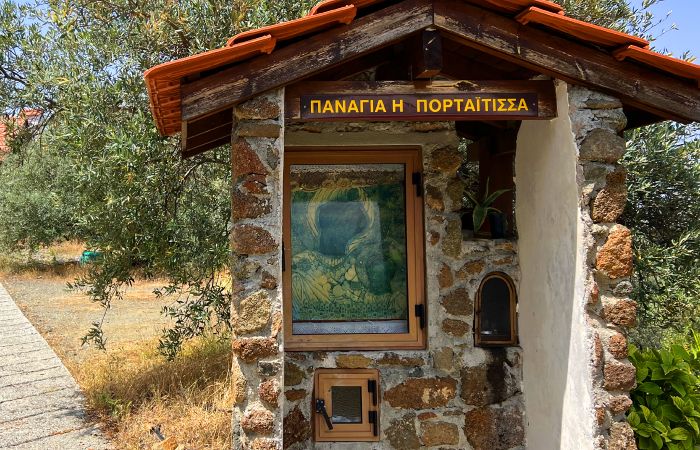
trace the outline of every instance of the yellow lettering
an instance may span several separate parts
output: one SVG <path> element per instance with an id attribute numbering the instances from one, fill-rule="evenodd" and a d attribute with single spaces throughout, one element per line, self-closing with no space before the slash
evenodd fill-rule
<path id="1" fill-rule="evenodd" d="M 444 99 L 443 102 L 443 112 L 448 112 L 449 109 L 453 107 L 454 104 L 453 100 L 449 99 Z"/>
<path id="2" fill-rule="evenodd" d="M 361 113 L 365 113 L 365 105 L 368 104 L 369 104 L 369 100 L 365 99 L 361 99 L 363 100 L 360 100 L 360 111 Z"/>
<path id="3" fill-rule="evenodd" d="M 442 103 L 441 101 L 436 99 L 432 99 L 429 103 L 429 108 L 432 113 L 436 113 L 441 111 Z"/>
<path id="4" fill-rule="evenodd" d="M 518 109 L 518 111 L 525 110 L 525 111 L 529 111 L 529 108 L 525 99 L 523 98 L 521 98 L 520 103 Z"/>
<path id="5" fill-rule="evenodd" d="M 338 113 L 346 113 L 346 102 L 344 101 L 339 100 L 335 100 L 335 112 Z"/>
<path id="6" fill-rule="evenodd" d="M 419 99 L 418 101 L 417 99 L 417 112 L 427 112 L 428 108 L 428 104 L 427 100 L 423 99 Z"/>
<path id="7" fill-rule="evenodd" d="M 506 103 L 505 104 L 505 99 L 498 99 L 498 111 L 501 112 L 507 112 Z"/>
<path id="8" fill-rule="evenodd" d="M 359 113 L 358 105 L 356 101 L 357 100 L 351 100 L 348 106 L 347 111 L 349 113 Z"/>
<path id="9" fill-rule="evenodd" d="M 392 112 L 397 113 L 395 112 L 399 112 L 403 113 L 404 109 L 404 104 L 403 100 L 392 100 Z"/>
<path id="10" fill-rule="evenodd" d="M 507 98 L 509 106 L 508 107 L 508 111 L 511 112 L 517 111 L 516 104 L 516 99 L 514 98 Z"/>
<path id="11" fill-rule="evenodd" d="M 380 113 L 380 112 L 385 113 L 386 113 L 386 110 L 384 102 L 381 98 L 377 102 L 375 110 L 375 112 Z"/>
<path id="12" fill-rule="evenodd" d="M 312 100 L 311 103 L 311 113 L 320 113 L 321 111 L 321 101 L 319 100 Z"/>
<path id="13" fill-rule="evenodd" d="M 465 107 L 465 112 L 470 112 L 468 111 L 474 112 L 475 110 L 475 106 L 473 101 L 470 97 L 470 99 L 467 99 Z"/>
<path id="14" fill-rule="evenodd" d="M 491 103 L 491 99 L 482 99 L 481 101 L 484 108 L 483 109 L 485 112 L 489 112 L 489 108 Z"/>
<path id="15" fill-rule="evenodd" d="M 323 110 L 321 111 L 325 114 L 326 113 L 335 113 L 332 102 L 330 100 L 326 100 L 323 105 Z"/>
<path id="16" fill-rule="evenodd" d="M 464 101 L 463 99 L 454 99 L 454 101 L 456 108 L 456 112 L 462 112 L 461 107 L 461 106 Z"/>

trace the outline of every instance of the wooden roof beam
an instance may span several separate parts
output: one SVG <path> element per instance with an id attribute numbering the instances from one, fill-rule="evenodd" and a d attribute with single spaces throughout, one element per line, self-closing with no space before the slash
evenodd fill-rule
<path id="1" fill-rule="evenodd" d="M 573 84 L 583 84 L 619 97 L 624 103 L 652 113 L 662 118 L 685 122 L 700 121 L 700 96 L 694 83 L 678 79 L 639 65 L 617 61 L 614 56 L 591 47 L 568 40 L 538 29 L 522 25 L 507 17 L 457 0 L 434 0 L 435 25 L 463 44 Z"/>

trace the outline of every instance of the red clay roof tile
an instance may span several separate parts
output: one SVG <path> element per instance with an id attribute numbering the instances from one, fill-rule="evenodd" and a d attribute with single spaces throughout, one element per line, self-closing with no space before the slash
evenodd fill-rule
<path id="1" fill-rule="evenodd" d="M 668 56 L 655 52 L 651 50 L 631 45 L 613 51 L 613 55 L 619 60 L 623 60 L 629 58 L 669 73 L 682 77 L 697 80 L 700 87 L 700 66 L 692 63 Z"/>
<path id="2" fill-rule="evenodd" d="M 617 31 L 555 13 L 536 7 L 529 7 L 516 16 L 516 20 L 522 24 L 535 23 L 548 27 L 567 34 L 580 40 L 604 46 L 615 47 L 622 45 L 635 45 L 648 48 L 649 44 L 648 40 Z"/>

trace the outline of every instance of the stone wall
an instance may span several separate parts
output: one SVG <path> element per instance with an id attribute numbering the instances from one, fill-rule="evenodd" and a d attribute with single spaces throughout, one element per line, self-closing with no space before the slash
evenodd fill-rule
<path id="1" fill-rule="evenodd" d="M 462 186 L 455 174 L 462 160 L 457 150 L 458 139 L 452 123 L 392 123 L 297 124 L 286 128 L 286 145 L 320 146 L 387 145 L 418 145 L 422 146 L 425 181 L 425 229 L 428 332 L 428 348 L 423 351 L 293 352 L 285 353 L 284 398 L 284 448 L 351 449 L 411 449 L 425 447 L 490 450 L 524 448 L 523 403 L 521 389 L 522 354 L 519 348 L 497 349 L 475 348 L 473 344 L 473 303 L 479 283 L 486 273 L 496 270 L 508 273 L 517 284 L 519 275 L 516 245 L 511 241 L 463 240 L 459 214 Z M 313 443 L 311 439 L 311 398 L 314 370 L 320 368 L 368 368 L 379 368 L 382 397 L 380 419 L 381 441 L 377 443 Z"/>
<path id="2" fill-rule="evenodd" d="M 233 287 L 232 321 L 234 330 L 233 346 L 234 360 L 232 369 L 233 409 L 233 449 L 274 450 L 282 448 L 281 387 L 283 383 L 282 342 L 281 245 L 281 189 L 283 146 L 283 91 L 279 90 L 236 106 L 232 136 L 232 231 L 231 236 Z"/>
<path id="3" fill-rule="evenodd" d="M 626 149 L 625 139 L 619 135 L 627 124 L 620 100 L 580 87 L 570 87 L 569 97 L 572 128 L 579 151 L 579 163 L 578 178 L 581 189 L 580 203 L 583 226 L 584 248 L 588 251 L 586 263 L 587 289 L 587 318 L 592 340 L 591 370 L 592 374 L 595 420 L 595 448 L 617 450 L 636 448 L 633 433 L 624 416 L 631 405 L 629 392 L 635 385 L 635 368 L 627 358 L 626 330 L 636 324 L 636 303 L 627 297 L 633 292 L 630 280 L 632 272 L 632 246 L 630 229 L 616 223 L 622 214 L 626 200 L 626 172 L 618 163 Z"/>

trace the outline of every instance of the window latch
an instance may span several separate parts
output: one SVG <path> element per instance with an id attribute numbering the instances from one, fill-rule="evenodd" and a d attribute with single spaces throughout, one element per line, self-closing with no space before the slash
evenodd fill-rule
<path id="1" fill-rule="evenodd" d="M 418 317 L 419 321 L 419 325 L 421 329 L 425 329 L 425 319 L 426 321 L 425 312 L 425 306 L 422 304 L 417 304 L 419 305 L 415 305 L 415 313 L 416 317 Z"/>
<path id="2" fill-rule="evenodd" d="M 333 424 L 327 412 L 325 405 L 325 401 L 322 399 L 316 399 L 316 409 L 315 407 L 316 413 L 317 413 L 321 414 L 329 430 L 333 430 Z"/>
<path id="3" fill-rule="evenodd" d="M 412 174 L 412 181 L 413 185 L 415 185 L 416 192 L 416 196 L 418 197 L 422 197 L 423 188 L 422 183 L 422 174 L 419 172 L 415 172 L 413 173 Z"/>
<path id="4" fill-rule="evenodd" d="M 369 421 L 372 426 L 373 434 L 375 437 L 378 436 L 378 416 L 377 411 L 368 411 L 368 417 Z"/>

